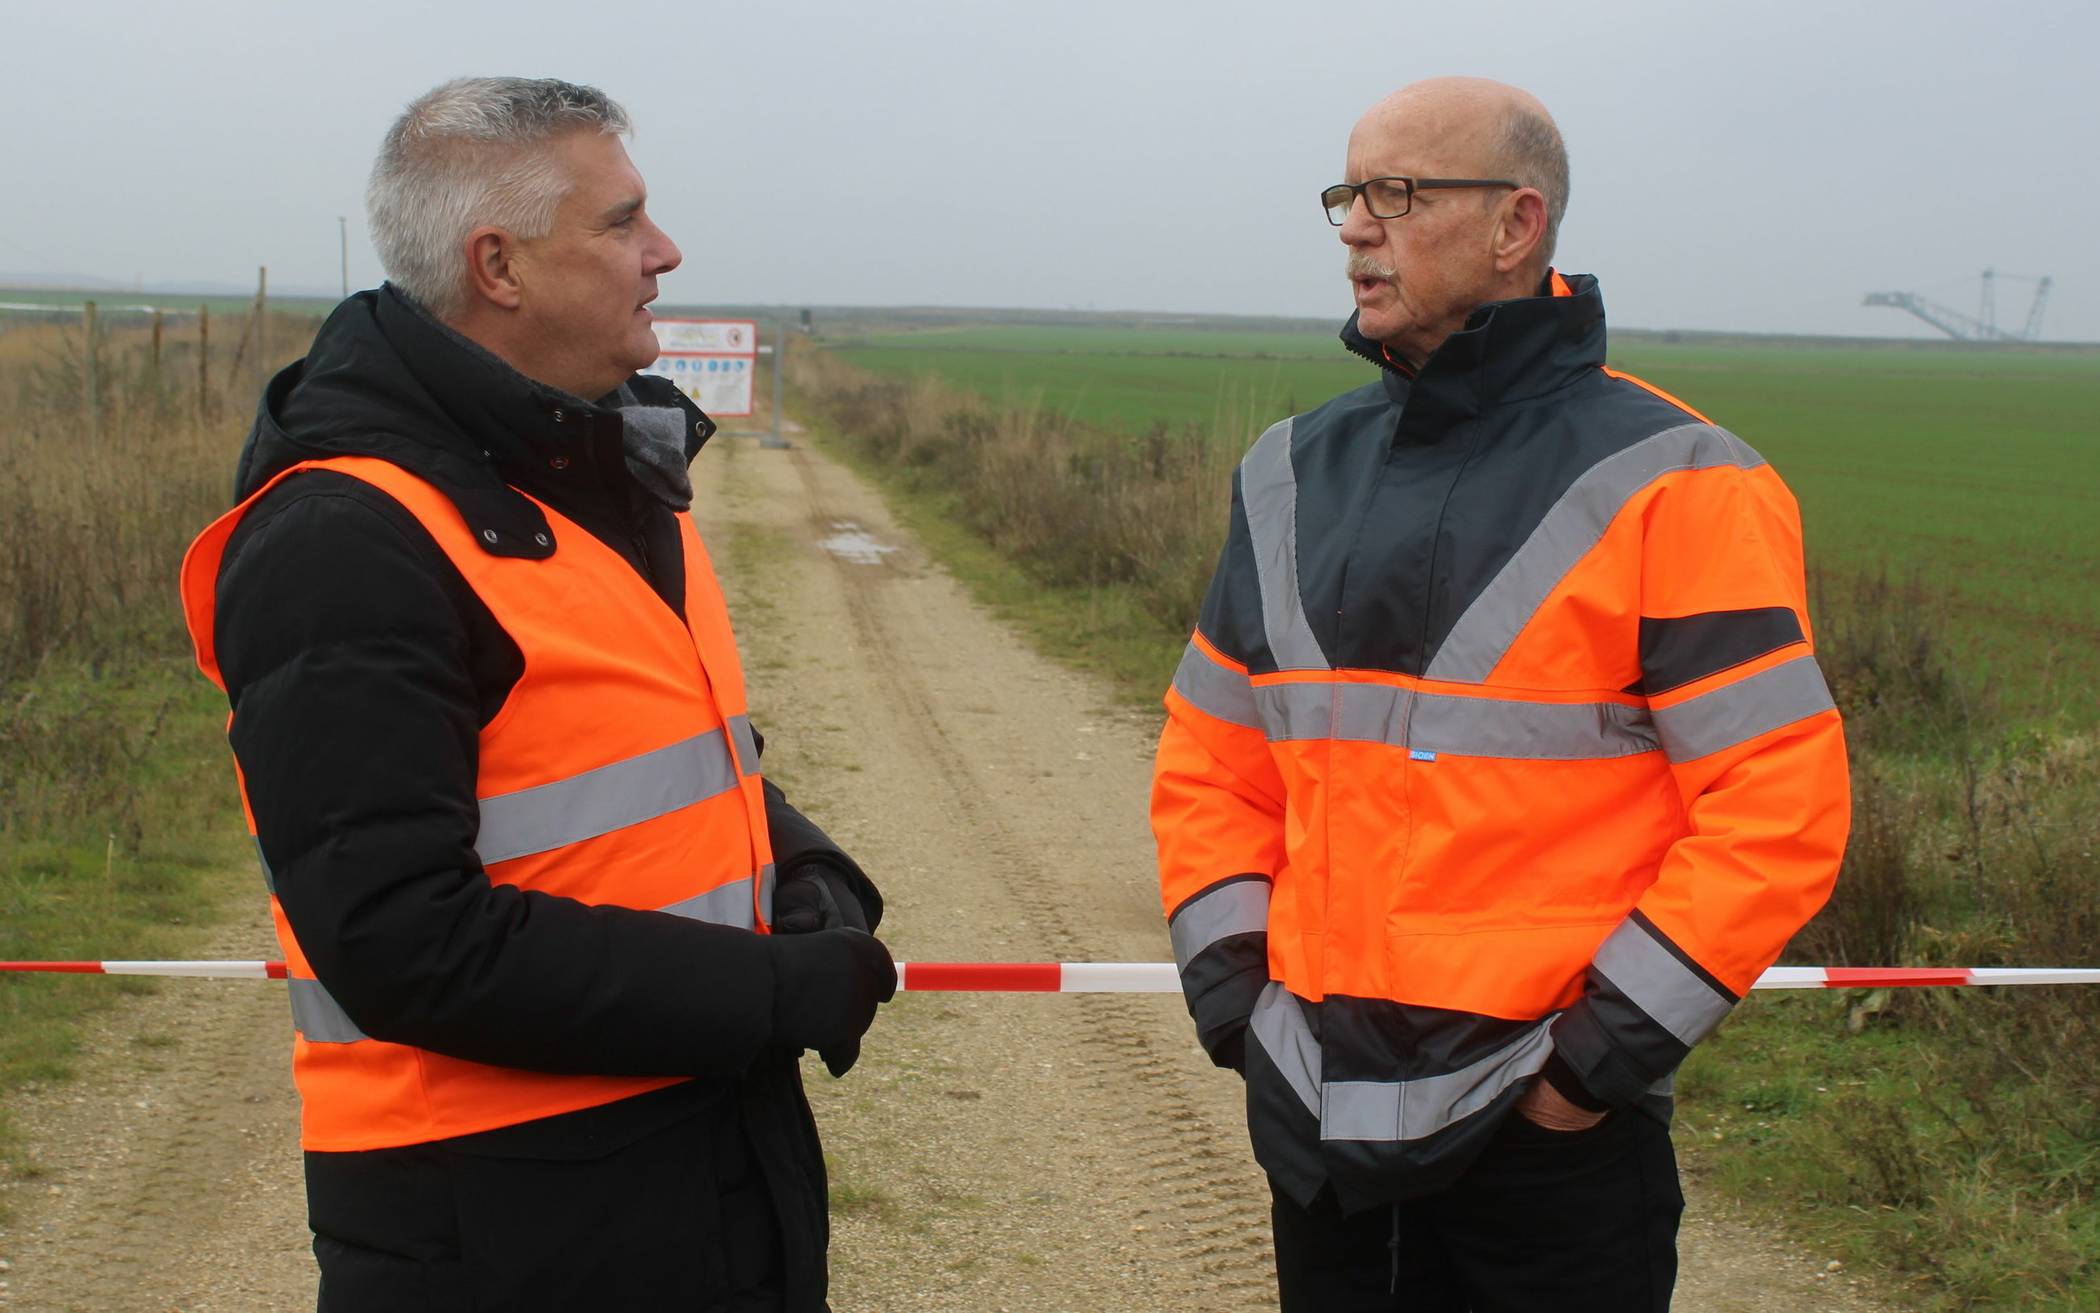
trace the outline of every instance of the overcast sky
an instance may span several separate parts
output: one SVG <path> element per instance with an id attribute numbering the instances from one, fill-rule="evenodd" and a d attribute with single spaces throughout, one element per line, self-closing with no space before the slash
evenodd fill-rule
<path id="1" fill-rule="evenodd" d="M 1866 290 L 1912 290 L 1975 314 L 1980 270 L 2055 277 L 2045 337 L 2100 341 L 2100 113 L 2094 103 L 2100 4 L 2068 0 L 1989 7 L 1976 3 L 1478 3 L 927 2 L 433 3 L 264 4 L 209 0 L 173 5 L 0 0 L 9 97 L 0 126 L 0 272 L 240 283 L 267 264 L 273 286 L 337 284 L 337 214 L 349 216 L 351 286 L 382 276 L 364 234 L 362 187 L 376 142 L 404 103 L 437 82 L 468 72 L 559 76 L 600 85 L 631 109 L 653 212 L 687 254 L 664 296 L 683 303 L 934 304 L 1346 316 L 1340 245 L 1315 206 L 1318 188 L 1339 178 L 1348 128 L 1385 91 L 1425 75 L 1473 72 L 1529 87 L 1552 108 L 1571 147 L 1574 186 L 1558 266 L 1599 275 L 1613 323 L 1645 327 L 1931 336 L 1906 314 L 1859 306 Z M 2023 321 L 2033 284 L 2001 280 L 1999 320 Z"/>

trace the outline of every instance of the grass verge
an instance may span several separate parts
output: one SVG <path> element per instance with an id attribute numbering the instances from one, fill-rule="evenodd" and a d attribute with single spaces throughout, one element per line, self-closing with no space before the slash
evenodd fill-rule
<path id="1" fill-rule="evenodd" d="M 215 921 L 222 899 L 215 875 L 252 862 L 246 851 L 224 761 L 223 700 L 190 670 L 159 662 L 98 671 L 75 663 L 53 663 L 26 686 L 12 686 L 0 715 L 0 759 L 9 767 L 0 797 L 8 805 L 0 834 L 0 960 L 95 960 L 179 956 L 198 928 Z M 15 1090 L 68 1078 L 78 1050 L 80 1023 L 90 1015 L 155 987 L 149 979 L 0 974 L 0 1177 L 28 1170 L 8 1104 Z"/>
<path id="2" fill-rule="evenodd" d="M 1073 667 L 1107 676 L 1117 691 L 1135 703 L 1156 704 L 1170 680 L 1186 641 L 1150 620 L 1145 598 L 1125 584 L 1045 584 L 959 523 L 956 495 L 932 482 L 902 478 L 863 448 L 828 433 L 814 436 L 827 453 L 886 490 L 890 507 L 902 522 L 978 600 L 1002 620 L 1022 630 L 1044 653 Z"/>
<path id="3" fill-rule="evenodd" d="M 808 416 L 827 419 L 812 435 L 826 450 L 884 489 L 899 516 L 981 601 L 1056 659 L 1106 675 L 1133 700 L 1155 703 L 1172 676 L 1224 532 L 1235 450 L 1192 426 L 1153 425 L 1135 440 L 1086 427 L 1068 417 L 1035 408 L 1001 410 L 970 394 L 951 393 L 934 382 L 880 380 L 798 343 L 788 357 L 788 384 Z M 1219 425 L 1245 429 L 1246 423 L 1221 415 Z"/>
<path id="4" fill-rule="evenodd" d="M 0 432 L 7 459 L 0 468 L 0 960 L 90 960 L 180 956 L 234 888 L 232 870 L 251 870 L 224 740 L 225 703 L 192 666 L 175 594 L 176 563 L 190 538 L 223 509 L 249 398 L 230 380 L 253 377 L 246 339 L 222 326 L 222 339 L 202 363 L 195 342 L 153 342 L 147 329 L 99 330 L 91 341 L 69 327 L 10 331 L 0 343 L 0 398 L 12 394 Z M 0 1175 L 29 1171 L 9 1105 L 22 1087 L 67 1078 L 86 1016 L 154 986 L 141 979 L 0 973 Z M 313 323 L 273 323 L 271 339 L 297 350 Z"/>

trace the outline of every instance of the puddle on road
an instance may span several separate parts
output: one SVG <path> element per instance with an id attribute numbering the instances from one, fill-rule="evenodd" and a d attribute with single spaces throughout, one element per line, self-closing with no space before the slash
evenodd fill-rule
<path id="1" fill-rule="evenodd" d="M 821 549 L 854 564 L 881 565 L 886 555 L 898 551 L 897 547 L 880 543 L 867 533 L 857 522 L 847 520 L 832 522 L 833 536 L 822 540 L 818 544 Z"/>

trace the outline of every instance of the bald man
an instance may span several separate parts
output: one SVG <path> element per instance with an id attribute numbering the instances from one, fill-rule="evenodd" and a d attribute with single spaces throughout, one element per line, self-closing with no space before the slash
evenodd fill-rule
<path id="1" fill-rule="evenodd" d="M 1372 108 L 1350 134 L 1344 179 L 1320 196 L 1344 246 L 1356 311 L 1340 335 L 1379 377 L 1263 434 L 1238 468 L 1229 537 L 1167 704 L 1152 798 L 1165 908 L 1197 1035 L 1215 1062 L 1245 1076 L 1253 1150 L 1271 1178 L 1278 1278 L 1286 1310 L 1661 1310 L 1669 1305 L 1681 1195 L 1667 1130 L 1674 1070 L 1828 897 L 1850 820 L 1843 732 L 1810 645 L 1797 507 L 1775 472 L 1740 439 L 1660 390 L 1609 368 L 1598 280 L 1551 268 L 1569 173 L 1558 128 L 1530 94 L 1479 79 L 1441 79 L 1404 88 Z"/>

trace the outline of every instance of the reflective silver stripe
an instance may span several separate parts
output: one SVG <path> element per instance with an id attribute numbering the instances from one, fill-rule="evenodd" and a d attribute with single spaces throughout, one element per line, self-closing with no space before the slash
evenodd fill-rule
<path id="1" fill-rule="evenodd" d="M 1309 627 L 1299 589 L 1296 553 L 1297 490 L 1291 456 L 1292 421 L 1287 419 L 1267 429 L 1250 450 L 1240 465 L 1241 495 L 1255 562 L 1263 611 L 1263 622 L 1271 653 L 1280 669 L 1329 669 L 1329 663 Z"/>
<path id="2" fill-rule="evenodd" d="M 1251 1013 L 1248 1030 L 1310 1113 L 1317 1118 L 1321 1110 L 1321 1050 L 1303 1016 L 1300 1003 L 1281 983 L 1272 981 L 1265 986 Z"/>
<path id="3" fill-rule="evenodd" d="M 746 877 L 664 907 L 661 911 L 680 917 L 744 929 L 755 929 L 752 878 Z M 769 876 L 770 865 L 765 869 Z"/>
<path id="4" fill-rule="evenodd" d="M 1659 742 L 1647 708 L 1613 703 L 1562 704 L 1421 694 L 1417 696 L 1406 747 L 1441 753 L 1504 758 L 1576 760 L 1623 757 L 1655 750 Z"/>
<path id="5" fill-rule="evenodd" d="M 1659 738 L 1646 708 L 1615 703 L 1551 703 L 1419 693 L 1409 688 L 1376 684 L 1281 683 L 1256 686 L 1253 696 L 1270 741 L 1321 739 L 1382 743 L 1441 754 L 1537 760 L 1587 760 L 1622 757 L 1656 750 Z"/>
<path id="6" fill-rule="evenodd" d="M 1544 1065 L 1552 1049 L 1549 1020 L 1540 1022 L 1508 1045 L 1456 1071 L 1400 1082 L 1330 1082 L 1323 1087 L 1322 1139 L 1385 1142 L 1419 1140 L 1444 1129 L 1483 1109 L 1512 1085 L 1535 1074 Z"/>
<path id="7" fill-rule="evenodd" d="M 1267 880 L 1244 879 L 1220 885 L 1190 900 L 1176 911 L 1170 923 L 1170 934 L 1178 970 L 1185 971 L 1192 960 L 1209 946 L 1231 935 L 1267 930 L 1271 888 Z"/>
<path id="8" fill-rule="evenodd" d="M 474 847 L 484 865 L 551 850 L 654 819 L 737 787 L 737 773 L 722 730 L 713 730 L 686 740 L 543 785 L 480 800 L 480 831 Z"/>
<path id="9" fill-rule="evenodd" d="M 759 873 L 759 885 L 758 906 L 760 914 L 768 925 L 772 923 L 776 880 L 776 866 L 772 863 L 765 863 Z"/>
<path id="10" fill-rule="evenodd" d="M 267 892 L 274 897 L 276 892 L 273 873 L 261 846 L 259 836 L 251 835 L 257 857 Z"/>
<path id="11" fill-rule="evenodd" d="M 727 721 L 735 754 L 735 764 L 740 774 L 746 776 L 759 773 L 759 752 L 748 716 L 730 716 Z"/>
<path id="12" fill-rule="evenodd" d="M 1695 1045 L 1726 1018 L 1735 1001 L 1718 992 L 1632 918 L 1622 922 L 1601 945 L 1591 967 L 1645 1014 L 1687 1046 Z"/>
<path id="13" fill-rule="evenodd" d="M 340 1006 L 317 980 L 289 976 L 286 981 L 295 1029 L 310 1043 L 354 1043 L 368 1038 L 347 1015 Z"/>
<path id="14" fill-rule="evenodd" d="M 1463 614 L 1439 648 L 1425 675 L 1433 679 L 1482 682 L 1561 579 L 1594 548 L 1611 522 L 1638 491 L 1671 472 L 1723 466 L 1751 469 L 1765 464 L 1764 459 L 1728 431 L 1706 424 L 1688 424 L 1661 431 L 1604 459 L 1581 475 L 1546 513 L 1527 540 Z"/>
<path id="15" fill-rule="evenodd" d="M 1219 720 L 1251 728 L 1261 729 L 1261 722 L 1247 674 L 1220 665 L 1192 640 L 1187 646 L 1172 681 L 1173 688 L 1198 709 Z"/>
<path id="16" fill-rule="evenodd" d="M 1667 708 L 1655 709 L 1652 714 L 1663 746 L 1672 762 L 1692 761 L 1833 708 L 1834 702 L 1814 656 L 1805 655 Z"/>
<path id="17" fill-rule="evenodd" d="M 1339 725 L 1338 690 L 1346 686 L 1326 682 L 1316 683 L 1287 682 L 1257 686 L 1252 689 L 1258 715 L 1269 741 L 1278 742 L 1325 739 L 1337 736 Z M 1361 732 L 1368 729 L 1369 712 L 1352 717 L 1352 726 Z M 1368 735 L 1374 739 L 1383 738 L 1382 734 Z"/>

